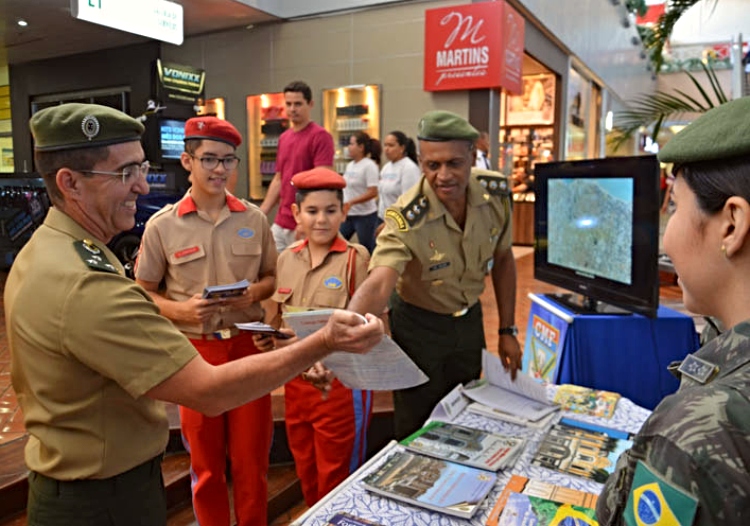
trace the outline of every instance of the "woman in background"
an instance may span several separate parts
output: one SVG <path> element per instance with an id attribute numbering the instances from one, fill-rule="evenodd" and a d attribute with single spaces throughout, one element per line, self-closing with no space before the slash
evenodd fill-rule
<path id="1" fill-rule="evenodd" d="M 349 156 L 353 159 L 347 166 L 344 176 L 346 183 L 344 190 L 344 212 L 346 219 L 339 229 L 346 240 L 350 240 L 356 231 L 359 244 L 367 248 L 370 253 L 374 250 L 375 242 L 375 231 L 377 224 L 377 204 L 376 200 L 378 196 L 379 165 L 370 157 L 373 152 L 373 141 L 367 133 L 359 131 L 351 136 L 348 148 Z"/>
<path id="2" fill-rule="evenodd" d="M 675 210 L 668 222 L 664 236 L 664 247 L 678 275 L 685 307 L 692 312 L 718 318 L 726 329 L 676 366 L 669 367 L 680 379 L 679 391 L 661 401 L 633 440 L 633 447 L 619 458 L 616 472 L 608 479 L 597 505 L 597 518 L 601 526 L 643 523 L 738 526 L 750 524 L 750 278 L 750 97 L 743 97 L 712 109 L 676 135 L 658 154 L 660 161 L 674 163 L 672 193 Z"/>
<path id="3" fill-rule="evenodd" d="M 380 181 L 378 187 L 379 202 L 378 207 L 378 215 L 379 223 L 383 223 L 385 210 L 394 204 L 398 197 L 418 182 L 421 177 L 421 171 L 417 163 L 416 147 L 413 140 L 400 131 L 391 131 L 384 140 L 384 153 L 388 162 L 383 168 L 380 175 Z"/>

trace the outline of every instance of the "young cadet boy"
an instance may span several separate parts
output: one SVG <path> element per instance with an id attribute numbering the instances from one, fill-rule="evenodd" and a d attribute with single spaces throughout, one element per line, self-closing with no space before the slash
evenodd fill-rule
<path id="1" fill-rule="evenodd" d="M 188 120 L 185 127 L 185 151 L 181 156 L 181 163 L 190 173 L 192 187 L 180 201 L 159 211 L 147 222 L 135 271 L 136 281 L 147 290 L 161 310 L 190 340 L 205 360 L 216 365 L 259 352 L 250 334 L 237 332 L 234 323 L 263 320 L 263 311 L 259 302 L 269 297 L 274 290 L 277 252 L 266 216 L 255 206 L 232 195 L 226 190 L 227 181 L 239 162 L 235 153 L 242 137 L 233 125 L 215 117 L 196 117 Z M 229 526 L 230 517 L 226 475 L 226 456 L 230 459 L 235 511 L 238 526 L 262 525 L 267 523 L 267 475 L 272 434 L 271 395 L 266 396 L 216 417 L 207 417 L 189 408 L 179 407 L 183 437 L 191 457 L 193 505 L 198 522 L 203 526 Z M 207 285 L 226 285 L 244 279 L 251 283 L 241 296 L 214 300 L 201 298 Z M 163 279 L 166 287 L 159 288 Z"/>
<path id="2" fill-rule="evenodd" d="M 279 304 L 281 311 L 314 308 L 346 308 L 353 291 L 366 277 L 370 254 L 364 246 L 347 242 L 338 231 L 344 219 L 342 190 L 346 184 L 342 176 L 327 168 L 318 167 L 295 175 L 291 180 L 296 190 L 296 201 L 291 207 L 294 218 L 305 239 L 295 242 L 282 252 L 278 260 L 277 288 L 271 299 Z M 362 464 L 366 454 L 366 434 L 372 410 L 372 395 L 370 391 L 350 390 L 334 379 L 325 399 L 321 398 L 321 392 L 301 375 L 285 385 L 286 428 L 289 445 L 294 457 L 306 505 L 312 506 Z M 271 338 L 260 335 L 255 339 L 262 348 L 271 348 Z M 283 345 L 294 340 L 276 340 L 275 345 Z"/>

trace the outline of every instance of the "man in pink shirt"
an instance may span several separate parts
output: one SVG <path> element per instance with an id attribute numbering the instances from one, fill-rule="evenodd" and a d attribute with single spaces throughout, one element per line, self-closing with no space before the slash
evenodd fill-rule
<path id="1" fill-rule="evenodd" d="M 292 126 L 280 136 L 277 153 L 277 170 L 269 186 L 265 197 L 260 207 L 267 216 L 278 202 L 279 206 L 271 229 L 279 253 L 296 239 L 296 224 L 291 211 L 291 206 L 295 201 L 296 193 L 290 179 L 297 173 L 321 166 L 333 168 L 334 145 L 332 136 L 321 126 L 311 121 L 310 112 L 313 106 L 311 89 L 305 82 L 296 81 L 287 85 L 284 90 L 286 112 Z"/>

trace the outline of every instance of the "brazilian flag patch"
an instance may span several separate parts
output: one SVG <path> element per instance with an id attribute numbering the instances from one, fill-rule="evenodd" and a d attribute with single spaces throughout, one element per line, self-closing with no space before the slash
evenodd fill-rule
<path id="1" fill-rule="evenodd" d="M 623 514 L 627 526 L 688 526 L 692 525 L 698 502 L 696 498 L 681 488 L 665 480 L 653 471 L 643 461 L 638 461 L 635 472 L 626 508 Z"/>

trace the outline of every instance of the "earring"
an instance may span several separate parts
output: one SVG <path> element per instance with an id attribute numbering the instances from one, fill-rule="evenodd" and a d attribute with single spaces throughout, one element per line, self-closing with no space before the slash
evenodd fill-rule
<path id="1" fill-rule="evenodd" d="M 725 257 L 729 257 L 727 255 L 727 251 L 726 246 L 722 244 L 721 248 L 720 249 L 722 253 Z"/>

